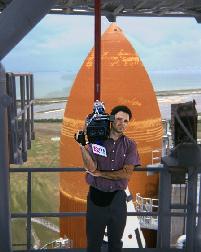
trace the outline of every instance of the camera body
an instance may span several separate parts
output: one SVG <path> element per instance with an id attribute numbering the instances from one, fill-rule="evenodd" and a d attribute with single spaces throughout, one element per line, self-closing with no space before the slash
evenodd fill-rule
<path id="1" fill-rule="evenodd" d="M 114 116 L 109 114 L 105 113 L 105 107 L 103 102 L 97 100 L 94 102 L 93 113 L 88 115 L 86 121 L 86 133 L 88 140 L 89 143 L 100 143 L 105 140 L 108 139 L 110 132 L 110 122 L 114 121 Z"/>

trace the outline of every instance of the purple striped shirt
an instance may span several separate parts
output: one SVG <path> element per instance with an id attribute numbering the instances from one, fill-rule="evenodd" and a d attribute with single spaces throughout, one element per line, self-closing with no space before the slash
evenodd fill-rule
<path id="1" fill-rule="evenodd" d="M 123 135 L 117 139 L 119 140 L 114 141 L 113 139 L 109 139 L 105 141 L 102 145 L 106 150 L 107 157 L 103 156 L 93 153 L 92 144 L 90 144 L 88 150 L 93 159 L 97 162 L 98 170 L 103 171 L 113 171 L 122 169 L 124 165 L 139 165 L 140 161 L 137 149 L 136 143 L 124 135 Z M 126 189 L 128 183 L 128 179 L 120 179 L 116 180 L 108 179 L 101 177 L 95 177 L 90 174 L 86 174 L 86 180 L 88 184 L 102 191 L 109 192 Z"/>

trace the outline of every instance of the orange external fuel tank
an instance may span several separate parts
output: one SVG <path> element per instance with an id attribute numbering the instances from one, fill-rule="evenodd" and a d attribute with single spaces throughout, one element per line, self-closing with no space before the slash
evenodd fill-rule
<path id="1" fill-rule="evenodd" d="M 105 104 L 106 108 L 106 112 L 110 112 L 113 107 L 120 104 L 127 105 L 132 111 L 134 120 L 130 122 L 127 130 L 125 134 L 129 137 L 135 139 L 138 146 L 142 167 L 153 162 L 153 151 L 161 148 L 163 131 L 160 112 L 152 84 L 144 66 L 136 52 L 119 27 L 113 22 L 102 36 L 101 41 L 101 99 Z M 61 167 L 83 167 L 80 149 L 74 138 L 74 133 L 83 128 L 84 120 L 88 114 L 92 112 L 94 99 L 94 49 L 92 49 L 87 57 L 78 73 L 71 90 L 64 116 L 61 134 L 60 151 L 60 157 Z M 66 172 L 60 174 L 60 212 L 66 211 L 73 212 L 86 211 L 86 198 L 88 190 L 88 186 L 85 181 L 85 176 L 84 172 Z M 66 217 L 60 219 L 60 224 L 61 236 L 66 236 L 73 240 L 73 247 L 86 247 L 85 222 L 85 217 Z M 158 175 L 149 176 L 144 172 L 134 172 L 129 183 L 129 188 L 134 196 L 138 192 L 145 197 L 156 197 L 158 185 Z"/>

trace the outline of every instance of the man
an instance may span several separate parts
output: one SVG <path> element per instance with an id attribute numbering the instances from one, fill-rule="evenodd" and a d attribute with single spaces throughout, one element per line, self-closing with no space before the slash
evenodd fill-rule
<path id="1" fill-rule="evenodd" d="M 107 227 L 108 243 L 109 252 L 121 252 L 123 243 L 121 241 L 126 223 L 127 213 L 126 195 L 125 190 L 133 171 L 134 167 L 140 163 L 136 143 L 124 135 L 123 133 L 132 117 L 132 114 L 129 108 L 125 106 L 117 106 L 112 109 L 111 114 L 115 116 L 115 119 L 111 126 L 109 139 L 105 140 L 100 148 L 101 151 L 97 151 L 96 145 L 90 144 L 86 146 L 80 146 L 85 169 L 87 170 L 86 180 L 90 187 L 87 199 L 87 214 L 86 218 L 87 246 L 87 252 L 100 252 L 106 227 Z"/>

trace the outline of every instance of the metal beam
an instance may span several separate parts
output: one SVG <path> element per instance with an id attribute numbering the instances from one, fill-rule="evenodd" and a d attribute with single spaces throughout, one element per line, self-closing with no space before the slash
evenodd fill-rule
<path id="1" fill-rule="evenodd" d="M 196 252 L 197 252 L 201 251 L 201 216 L 199 216 L 198 219 L 196 229 L 195 240 Z M 198 189 L 199 187 L 197 194 L 198 192 L 199 197 L 198 198 L 198 214 L 200 214 L 201 212 L 201 177 L 199 173 L 199 180 Z"/>
<path id="2" fill-rule="evenodd" d="M 13 0 L 9 6 L 1 13 L 0 18 L 0 32 L 1 36 L 0 45 L 0 60 L 2 60 L 17 44 L 41 19 L 45 16 L 56 3 L 59 0 L 28 0 L 30 1 L 24 0 Z"/>
<path id="3" fill-rule="evenodd" d="M 187 214 L 186 233 L 186 250 L 189 251 L 196 251 L 195 248 L 195 241 L 197 237 L 196 234 L 196 211 L 197 205 L 196 207 L 197 189 L 197 174 L 196 167 L 189 167 L 188 170 L 188 191 L 187 210 Z"/>
<path id="4" fill-rule="evenodd" d="M 122 252 L 186 252 L 186 250 L 184 249 L 178 249 L 174 248 L 164 249 L 163 250 L 155 248 L 124 248 L 123 247 Z M 80 252 L 87 252 L 87 250 L 86 249 L 78 248 L 57 248 L 55 249 L 48 249 L 43 251 L 48 252 Z M 39 249 L 32 249 L 28 252 L 40 252 L 43 250 Z M 15 250 L 12 252 L 27 252 L 27 250 Z M 106 252 L 105 248 L 104 248 L 100 251 L 105 252 Z M 192 252 L 194 251 L 189 251 Z"/>
<path id="5" fill-rule="evenodd" d="M 7 107 L 9 103 L 9 98 L 6 91 L 6 76 L 3 67 L 0 61 L 0 203 L 0 251 L 11 252 L 11 236 L 10 221 L 9 188 L 9 160 L 8 139 L 8 128 L 7 111 Z"/>
<path id="6" fill-rule="evenodd" d="M 100 96 L 101 88 L 100 90 L 101 80 L 101 2 L 100 0 L 96 0 L 95 3 L 95 26 L 94 33 L 95 43 L 94 62 L 94 101 L 99 100 L 100 100 Z"/>
<path id="7" fill-rule="evenodd" d="M 171 211 L 171 175 L 169 171 L 168 172 L 168 167 L 165 167 L 163 172 L 160 173 L 160 179 L 159 184 L 160 182 L 159 189 L 159 209 L 158 222 L 157 243 L 157 248 L 160 248 L 161 250 L 170 248 L 170 242 L 171 222 L 171 215 L 170 217 Z"/>
<path id="8" fill-rule="evenodd" d="M 198 22 L 196 23 L 201 23 L 201 0 L 186 0 L 185 3 L 185 4 L 187 8 L 189 13 L 193 13 L 192 14 L 196 20 Z"/>

